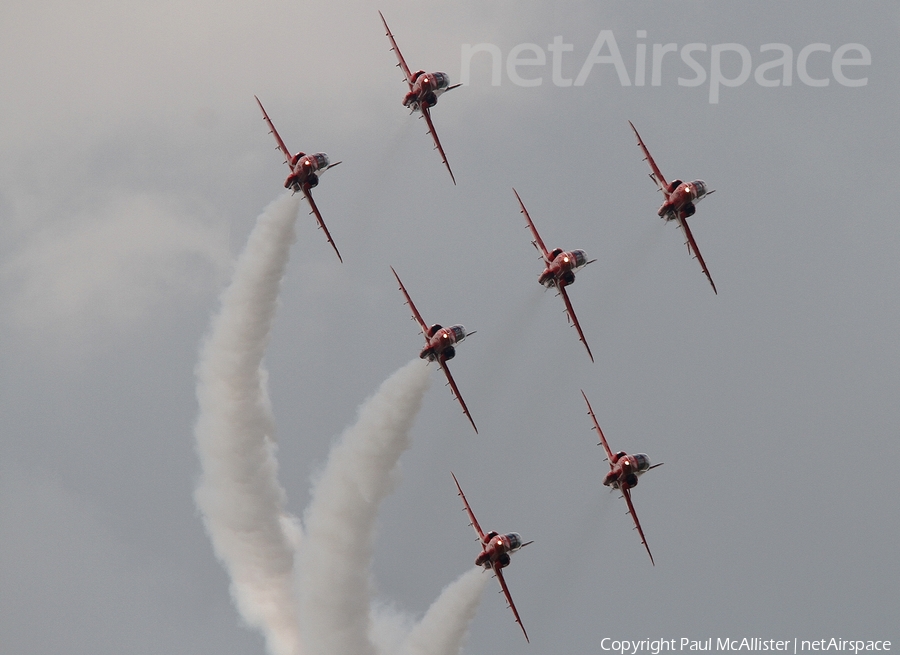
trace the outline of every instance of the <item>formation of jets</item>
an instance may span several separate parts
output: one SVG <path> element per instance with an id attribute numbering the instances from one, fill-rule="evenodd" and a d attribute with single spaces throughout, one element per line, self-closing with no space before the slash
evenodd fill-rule
<path id="1" fill-rule="evenodd" d="M 687 182 L 677 179 L 667 182 L 633 124 L 629 123 L 651 171 L 650 176 L 664 196 L 664 201 L 656 214 L 667 222 L 675 220 L 684 233 L 688 250 L 697 260 L 716 294 L 717 290 L 687 222 L 695 214 L 697 202 L 714 192 L 701 180 Z M 547 249 L 518 192 L 513 190 L 533 239 L 532 243 L 540 254 L 544 267 L 537 281 L 546 288 L 554 288 L 562 298 L 567 316 L 592 361 L 593 356 L 566 289 L 574 283 L 576 272 L 596 260 L 589 260 L 583 250 Z M 431 111 L 442 94 L 461 85 L 451 85 L 447 73 L 418 71 L 411 72 L 383 15 L 378 12 L 408 87 L 402 103 L 412 113 L 418 112 L 424 118 L 437 151 L 455 186 L 455 178 L 432 121 Z M 457 345 L 473 333 L 458 324 L 447 327 L 425 322 L 395 270 L 391 268 L 406 302 L 425 339 L 425 345 L 418 354 L 420 358 L 436 363 L 445 375 L 452 394 L 477 434 L 477 427 L 448 367 L 448 361 L 455 357 Z M 602 484 L 621 493 L 651 563 L 655 563 L 632 502 L 631 493 L 642 475 L 662 464 L 651 465 L 648 455 L 612 451 L 584 391 L 581 391 L 610 468 L 602 480 Z M 325 153 L 306 154 L 302 151 L 292 155 L 279 135 L 260 100 L 256 98 L 264 119 L 290 170 L 283 187 L 303 194 L 339 260 L 343 260 L 311 194 L 323 173 L 342 162 L 332 163 Z M 475 561 L 475 565 L 493 571 L 509 606 L 527 641 L 528 637 L 503 575 L 503 569 L 511 563 L 510 554 L 533 542 L 524 542 L 518 533 L 483 532 L 456 478 L 451 474 L 482 549 Z"/>

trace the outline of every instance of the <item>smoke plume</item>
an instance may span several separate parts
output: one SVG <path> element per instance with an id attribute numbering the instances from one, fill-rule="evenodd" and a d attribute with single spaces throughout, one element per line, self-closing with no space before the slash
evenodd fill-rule
<path id="1" fill-rule="evenodd" d="M 305 538 L 298 562 L 302 628 L 311 654 L 343 652 L 361 655 L 375 655 L 375 648 L 370 639 L 370 564 L 372 557 L 375 523 L 380 503 L 393 488 L 394 469 L 401 454 L 411 443 L 409 432 L 431 378 L 426 363 L 415 359 L 384 382 L 378 392 L 361 407 L 357 423 L 346 431 L 332 449 L 324 470 L 314 487 L 312 501 L 304 516 Z"/>
<path id="2" fill-rule="evenodd" d="M 371 570 L 377 513 L 381 503 L 395 486 L 399 456 L 411 445 L 410 431 L 432 377 L 426 363 L 417 359 L 395 372 L 359 410 L 358 421 L 338 439 L 313 487 L 312 499 L 301 524 L 285 511 L 286 496 L 277 479 L 275 427 L 267 390 L 267 377 L 262 361 L 276 311 L 278 295 L 293 238 L 298 202 L 293 196 L 282 196 L 263 211 L 236 266 L 232 283 L 221 296 L 221 308 L 202 347 L 197 372 L 197 392 L 200 410 L 195 432 L 202 473 L 195 497 L 216 554 L 232 577 L 231 594 L 244 621 L 264 634 L 270 655 L 332 655 L 337 652 L 358 655 L 457 655 L 479 602 L 486 578 L 479 570 L 469 571 L 447 587 L 418 624 L 401 614 L 382 612 L 372 599 Z"/>
<path id="3" fill-rule="evenodd" d="M 474 617 L 486 583 L 490 576 L 483 568 L 472 568 L 445 588 L 419 623 L 411 630 L 401 651 L 403 655 L 458 655 L 464 639 L 467 633 L 469 624 Z"/>
<path id="4" fill-rule="evenodd" d="M 195 434 L 203 472 L 194 496 L 217 555 L 231 576 L 231 594 L 244 621 L 263 632 L 271 655 L 297 655 L 301 652 L 293 578 L 294 541 L 299 539 L 299 530 L 284 531 L 293 523 L 285 512 L 285 494 L 277 479 L 275 428 L 267 390 L 267 375 L 261 364 L 275 314 L 279 289 L 293 239 L 299 200 L 286 194 L 270 204 L 260 216 L 237 263 L 231 285 L 222 293 L 220 310 L 203 345 L 196 373 L 199 414 Z"/>

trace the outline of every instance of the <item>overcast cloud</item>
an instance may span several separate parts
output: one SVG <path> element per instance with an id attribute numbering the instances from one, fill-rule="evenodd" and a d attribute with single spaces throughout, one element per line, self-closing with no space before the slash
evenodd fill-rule
<path id="1" fill-rule="evenodd" d="M 426 321 L 475 329 L 450 366 L 480 432 L 474 434 L 435 367 L 393 490 L 379 509 L 370 582 L 381 613 L 419 619 L 447 585 L 471 567 L 478 550 L 449 473 L 457 474 L 483 528 L 519 532 L 536 543 L 515 555 L 505 576 L 532 643 L 528 646 L 490 579 L 463 652 L 599 652 L 602 638 L 899 639 L 898 614 L 900 317 L 897 106 L 900 102 L 900 10 L 889 3 L 643 1 L 626 3 L 446 2 L 74 3 L 12 1 L 0 7 L 0 393 L 0 652 L 21 654 L 265 653 L 264 636 L 242 623 L 192 497 L 202 474 L 193 439 L 198 410 L 194 373 L 202 342 L 258 214 L 282 193 L 286 171 L 252 96 L 258 94 L 288 147 L 343 160 L 313 191 L 344 265 L 301 205 L 265 360 L 286 512 L 300 516 L 337 437 L 356 420 L 358 407 L 423 344 L 388 266 L 396 267 Z M 500 54 L 500 85 L 493 85 L 490 53 L 473 54 L 468 85 L 442 96 L 432 115 L 459 186 L 453 186 L 421 122 L 400 105 L 406 89 L 376 11 L 382 10 L 410 66 L 461 78 L 465 45 L 492 44 Z M 717 192 L 699 205 L 690 225 L 719 292 L 715 295 L 675 229 L 655 216 L 660 200 L 627 122 L 632 120 L 667 178 L 704 179 Z M 541 269 L 511 187 L 515 186 L 549 247 L 582 248 L 594 259 L 568 291 L 597 362 L 592 365 L 554 294 L 536 284 Z M 583 388 L 612 447 L 666 463 L 643 478 L 632 496 L 657 566 L 651 566 L 620 498 L 600 485 L 606 469 L 578 390 Z M 575 84 L 604 30 L 613 35 L 630 85 L 625 85 L 615 63 L 597 63 Z M 872 63 L 837 69 L 865 86 L 842 85 L 833 61 L 844 44 L 864 45 Z M 759 84 L 757 67 L 782 55 L 768 43 L 790 47 L 791 85 L 784 86 L 784 66 L 758 73 L 778 87 Z M 714 51 L 726 79 L 741 79 L 742 51 L 751 57 L 745 82 L 711 91 Z M 652 84 L 653 45 L 676 44 L 662 61 L 658 87 Z M 393 644 L 410 628 L 401 617 L 378 640 Z M 646 46 L 645 84 L 635 84 L 640 45 Z M 797 61 L 805 50 L 807 83 Z"/>

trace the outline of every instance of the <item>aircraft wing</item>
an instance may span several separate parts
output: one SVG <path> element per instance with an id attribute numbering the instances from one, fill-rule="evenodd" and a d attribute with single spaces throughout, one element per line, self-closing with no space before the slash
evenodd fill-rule
<path id="1" fill-rule="evenodd" d="M 279 135 L 272 122 L 268 116 L 263 106 L 257 96 L 254 96 L 263 114 L 263 118 L 270 128 L 270 132 L 274 137 L 277 143 L 277 149 L 281 150 L 285 159 L 285 163 L 289 163 L 292 157 L 290 152 Z"/>
<path id="2" fill-rule="evenodd" d="M 645 159 L 649 164 L 652 170 L 651 177 L 668 200 L 669 195 L 667 182 L 657 166 L 633 124 L 629 120 L 629 124 L 636 135 L 639 147 L 644 151 Z"/>
<path id="3" fill-rule="evenodd" d="M 334 249 L 342 264 L 342 258 L 323 220 L 315 202 L 311 194 L 308 184 L 303 184 L 301 188 L 303 193 L 310 205 L 312 210 L 310 213 L 315 215 L 319 226 L 324 232 L 328 241 Z"/>
<path id="4" fill-rule="evenodd" d="M 567 314 L 574 325 L 579 336 L 579 340 L 583 343 L 586 348 L 592 363 L 594 360 L 591 351 L 587 343 L 580 325 L 564 286 L 558 286 L 559 293 L 562 297 L 566 307 Z"/>
<path id="5" fill-rule="evenodd" d="M 594 424 L 594 428 L 597 432 L 600 438 L 600 442 L 606 452 L 607 458 L 611 468 L 613 467 L 612 458 L 612 452 L 608 444 L 596 418 L 589 402 L 585 394 L 582 389 L 582 394 L 586 402 L 588 408 L 588 412 L 592 419 Z"/>
<path id="6" fill-rule="evenodd" d="M 476 532 L 481 543 L 485 545 L 486 541 L 485 534 L 481 528 L 475 516 L 470 507 L 458 481 L 452 471 L 451 474 L 458 489 L 458 494 L 462 499 L 464 503 L 465 509 L 470 519 L 470 523 Z"/>
<path id="7" fill-rule="evenodd" d="M 686 243 L 690 254 L 691 251 L 700 264 L 704 273 L 708 279 L 717 296 L 717 290 L 705 263 L 696 244 L 695 240 L 685 218 L 683 218 L 679 213 L 677 220 L 685 235 Z"/>
<path id="8" fill-rule="evenodd" d="M 632 517 L 635 524 L 635 527 L 640 535 L 641 541 L 647 551 L 653 565 L 655 565 L 652 554 L 647 543 L 638 518 L 634 509 L 630 495 L 630 490 L 626 488 L 622 490 L 623 497 L 624 497 L 628 507 L 628 512 Z"/>
<path id="9" fill-rule="evenodd" d="M 495 563 L 492 566 L 494 573 L 501 587 L 502 591 L 506 598 L 508 606 L 512 611 L 517 622 L 522 630 L 527 642 L 530 643 L 527 633 L 521 621 L 502 573 L 502 569 Z"/>
<path id="10" fill-rule="evenodd" d="M 513 188 L 514 193 L 516 196 L 521 208 L 521 212 L 525 217 L 534 238 L 533 244 L 539 249 L 546 263 L 550 263 L 549 252 L 536 229 L 517 191 Z"/>
<path id="11" fill-rule="evenodd" d="M 379 14 L 386 30 L 386 35 L 389 39 L 391 43 L 392 49 L 395 53 L 399 63 L 396 65 L 401 68 L 404 73 L 410 89 L 411 90 L 413 86 L 413 79 L 409 69 L 399 49 L 382 13 L 379 10 Z"/>
<path id="12" fill-rule="evenodd" d="M 417 309 L 401 281 L 395 270 L 391 266 L 391 269 L 400 286 L 400 290 L 402 291 L 411 310 L 414 318 L 418 323 L 420 325 L 423 335 L 427 334 L 428 328 Z"/>
<path id="13" fill-rule="evenodd" d="M 439 365 L 447 377 L 448 383 L 451 388 L 453 395 L 460 404 L 464 413 L 472 425 L 476 433 L 478 433 L 477 428 L 461 395 L 453 378 L 447 365 L 446 360 L 442 354 L 438 360 Z"/>
<path id="14" fill-rule="evenodd" d="M 455 186 L 455 177 L 450 167 L 447 159 L 430 116 L 430 110 L 426 107 L 422 107 L 421 111 L 422 115 L 425 119 L 428 126 L 429 133 L 433 138 L 435 145 L 435 149 L 437 149 L 441 155 L 442 161 L 448 170 Z"/>

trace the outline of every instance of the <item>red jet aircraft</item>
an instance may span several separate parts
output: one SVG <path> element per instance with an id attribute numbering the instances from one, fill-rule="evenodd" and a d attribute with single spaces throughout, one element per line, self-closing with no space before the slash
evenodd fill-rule
<path id="1" fill-rule="evenodd" d="M 693 252 L 716 295 L 717 290 L 688 225 L 686 219 L 694 214 L 696 210 L 696 204 L 705 197 L 712 194 L 715 190 L 708 190 L 705 182 L 701 180 L 687 182 L 677 179 L 667 183 L 633 124 L 628 121 L 637 138 L 639 147 L 643 150 L 646 159 L 652 170 L 651 177 L 665 197 L 665 201 L 658 211 L 658 215 L 668 221 L 677 220 L 684 232 L 689 253 Z"/>
<path id="2" fill-rule="evenodd" d="M 654 561 L 631 500 L 630 489 L 638 485 L 638 477 L 647 471 L 662 465 L 662 462 L 651 466 L 649 458 L 646 454 L 636 454 L 630 455 L 623 451 L 612 453 L 586 396 L 582 391 L 588 410 L 601 441 L 611 468 L 603 480 L 603 485 L 620 490 L 628 506 L 628 512 L 632 517 L 641 539 L 651 559 L 651 563 L 655 565 Z"/>
<path id="3" fill-rule="evenodd" d="M 290 188 L 295 193 L 299 191 L 303 193 L 310 205 L 320 227 L 324 232 L 328 241 L 334 249 L 341 262 L 342 258 L 324 222 L 311 194 L 311 189 L 317 186 L 320 176 L 331 167 L 337 166 L 340 162 L 331 163 L 326 153 L 317 153 L 308 155 L 302 152 L 291 155 L 267 114 L 258 97 L 254 96 L 263 114 L 263 118 L 268 125 L 277 143 L 277 148 L 283 153 L 285 162 L 289 164 L 291 171 L 284 184 L 285 188 Z"/>
<path id="4" fill-rule="evenodd" d="M 439 152 L 454 184 L 457 184 L 442 147 L 430 116 L 430 108 L 437 104 L 438 97 L 445 92 L 461 86 L 461 84 L 449 85 L 449 75 L 442 72 L 426 73 L 423 69 L 411 73 L 381 12 L 379 11 L 387 36 L 398 59 L 398 66 L 404 72 L 409 89 L 403 100 L 403 105 L 410 109 L 411 113 L 419 110 L 425 119 L 434 141 L 435 147 Z"/>
<path id="5" fill-rule="evenodd" d="M 580 340 L 586 348 L 592 363 L 594 360 L 566 291 L 565 287 L 572 284 L 575 280 L 575 271 L 597 260 L 588 261 L 584 250 L 563 251 L 559 247 L 550 252 L 544 244 L 518 193 L 513 189 L 529 227 L 534 237 L 533 244 L 540 253 L 545 262 L 546 267 L 539 277 L 539 283 L 548 288 L 556 287 L 562 297 L 566 307 L 567 314 L 577 331 Z"/>
<path id="6" fill-rule="evenodd" d="M 458 324 L 445 328 L 438 324 L 429 326 L 425 323 L 395 270 L 391 268 L 411 310 L 414 318 L 418 323 L 427 343 L 420 353 L 420 358 L 430 361 L 436 361 L 445 374 L 454 396 L 458 401 L 476 433 L 478 432 L 473 420 L 452 376 L 446 362 L 455 356 L 455 346 L 476 331 L 467 332 L 464 326 Z"/>
<path id="7" fill-rule="evenodd" d="M 510 554 L 534 542 L 531 541 L 523 543 L 520 535 L 514 532 L 501 535 L 494 531 L 486 533 L 481 529 L 454 474 L 451 473 L 457 487 L 459 495 L 463 501 L 472 526 L 475 530 L 483 548 L 475 561 L 476 566 L 481 566 L 487 569 L 492 569 L 506 598 L 508 605 L 514 614 L 515 620 L 520 626 L 526 639 L 530 643 L 528 636 L 521 621 L 502 573 L 502 569 L 510 564 Z"/>

